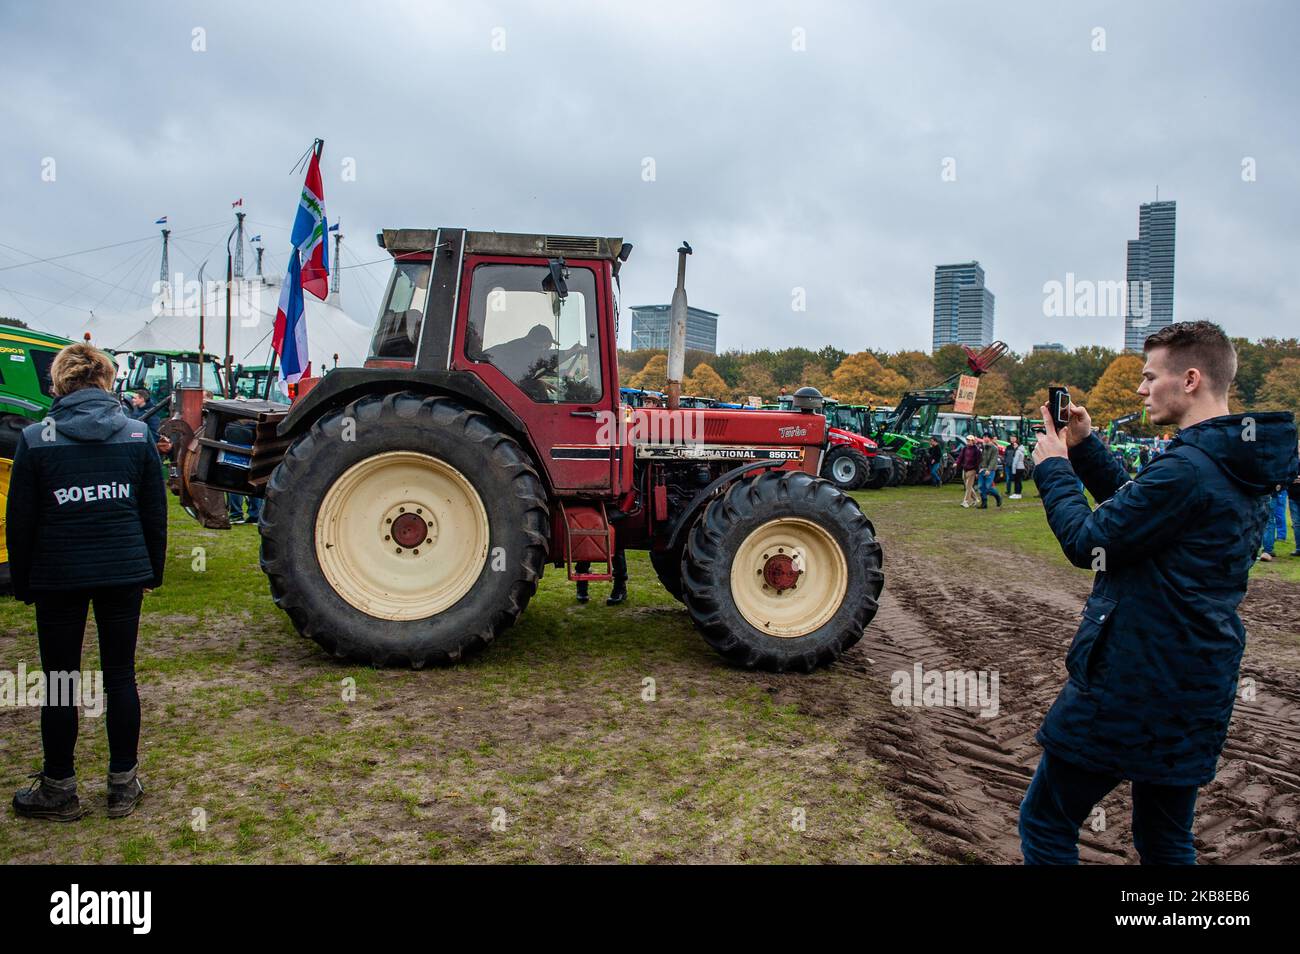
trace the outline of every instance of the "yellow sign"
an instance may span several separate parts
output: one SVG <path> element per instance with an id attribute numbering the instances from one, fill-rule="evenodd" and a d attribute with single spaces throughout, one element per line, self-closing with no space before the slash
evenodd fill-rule
<path id="1" fill-rule="evenodd" d="M 961 375 L 954 404 L 954 412 L 960 414 L 973 414 L 974 406 L 979 383 L 979 378 L 975 376 Z"/>

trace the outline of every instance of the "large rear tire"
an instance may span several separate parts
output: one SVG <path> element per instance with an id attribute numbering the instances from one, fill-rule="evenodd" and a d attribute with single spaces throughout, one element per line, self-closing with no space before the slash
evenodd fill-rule
<path id="1" fill-rule="evenodd" d="M 658 552 L 654 551 L 649 552 L 650 561 L 660 581 L 665 588 L 676 600 L 684 602 L 684 593 L 682 575 L 682 548 L 679 546 L 675 549 Z"/>
<path id="2" fill-rule="evenodd" d="M 261 560 L 275 603 L 289 615 L 296 628 L 335 656 L 381 665 L 451 664 L 484 647 L 518 618 L 536 589 L 548 551 L 549 516 L 543 486 L 525 450 L 486 416 L 448 397 L 399 393 L 363 398 L 320 419 L 293 444 L 271 477 L 259 527 L 262 537 Z"/>
<path id="3" fill-rule="evenodd" d="M 7 545 L 7 529 L 5 525 L 11 468 L 21 431 L 33 422 L 18 415 L 1 415 L 0 420 L 0 594 L 8 594 L 12 588 Z"/>
<path id="4" fill-rule="evenodd" d="M 683 564 L 686 607 L 707 642 L 730 662 L 752 669 L 809 672 L 836 659 L 859 640 L 877 610 L 883 584 L 882 553 L 871 524 L 854 500 L 827 481 L 795 471 L 765 473 L 735 482 L 721 497 L 713 501 L 690 533 Z"/>

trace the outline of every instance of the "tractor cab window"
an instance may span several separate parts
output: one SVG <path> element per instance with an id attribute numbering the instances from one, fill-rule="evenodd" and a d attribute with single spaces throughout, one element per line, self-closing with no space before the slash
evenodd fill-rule
<path id="1" fill-rule="evenodd" d="M 383 308 L 378 323 L 374 328 L 374 338 L 370 339 L 370 357 L 408 357 L 415 360 L 415 352 L 420 343 L 420 329 L 424 322 L 424 310 L 429 301 L 429 274 L 433 267 L 426 261 L 400 261 L 393 266 L 393 276 L 389 280 L 389 292 L 383 300 Z"/>
<path id="2" fill-rule="evenodd" d="M 149 354 L 135 355 L 135 361 L 126 383 L 126 390 L 135 391 L 142 388 L 148 390 L 152 401 L 156 403 L 170 396 L 171 392 L 171 383 L 169 375 L 168 359 L 164 356 Z"/>
<path id="3" fill-rule="evenodd" d="M 474 270 L 468 326 L 466 332 L 466 352 L 469 359 L 493 364 L 535 401 L 542 403 L 593 403 L 601 398 L 602 388 L 594 272 L 584 268 L 567 269 L 567 295 L 561 299 L 549 280 L 550 271 L 547 266 L 482 265 Z"/>
<path id="4" fill-rule="evenodd" d="M 371 346 L 371 358 L 415 358 L 427 302 L 431 268 L 430 262 L 397 262 L 388 289 L 384 307 L 377 324 Z"/>

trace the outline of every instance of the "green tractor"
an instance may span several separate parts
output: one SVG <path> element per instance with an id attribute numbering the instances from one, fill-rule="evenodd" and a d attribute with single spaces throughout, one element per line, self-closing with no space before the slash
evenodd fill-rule
<path id="1" fill-rule="evenodd" d="M 31 423 L 43 420 L 52 405 L 50 367 L 57 352 L 72 342 L 67 339 L 27 329 L 0 325 L 0 373 L 0 592 L 7 592 L 10 586 L 10 571 L 4 523 L 12 462 L 21 431 Z"/>
<path id="2" fill-rule="evenodd" d="M 286 401 L 274 392 L 274 386 L 276 375 L 274 368 L 270 365 L 251 366 L 239 365 L 234 372 L 234 396 L 271 401 Z"/>
<path id="3" fill-rule="evenodd" d="M 153 403 L 159 405 L 169 403 L 176 388 L 181 387 L 193 388 L 202 387 L 216 394 L 225 394 L 223 367 L 218 356 L 209 352 L 202 355 L 196 351 L 150 350 L 129 353 L 127 361 L 128 369 L 126 377 L 119 380 L 119 391 L 124 394 L 142 389 L 147 390 Z"/>
<path id="4" fill-rule="evenodd" d="M 876 424 L 875 438 L 882 451 L 887 451 L 896 461 L 899 483 L 924 483 L 929 477 L 926 459 L 929 437 L 934 431 L 939 407 L 954 404 L 960 379 L 965 375 L 980 377 L 1007 353 L 1007 345 L 998 340 L 978 351 L 963 345 L 967 361 L 967 369 L 953 374 L 937 386 L 905 392 L 897 407 L 882 416 Z"/>

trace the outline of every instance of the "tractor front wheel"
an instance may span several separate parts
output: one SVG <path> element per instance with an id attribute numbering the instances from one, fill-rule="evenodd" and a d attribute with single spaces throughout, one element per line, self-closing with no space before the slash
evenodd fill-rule
<path id="1" fill-rule="evenodd" d="M 486 416 L 447 397 L 399 393 L 364 398 L 324 416 L 293 444 L 271 478 L 259 527 L 262 537 L 261 560 L 275 603 L 287 612 L 297 629 L 336 656 L 378 665 L 450 664 L 487 645 L 519 616 L 536 589 L 548 551 L 549 518 L 543 487 L 524 449 Z"/>
<path id="2" fill-rule="evenodd" d="M 691 531 L 683 562 L 685 602 L 695 624 L 709 644 L 731 662 L 749 668 L 807 672 L 836 659 L 859 640 L 877 610 L 883 585 L 882 554 L 871 524 L 854 500 L 829 482 L 798 471 L 770 472 L 738 481 L 709 506 Z"/>
<path id="3" fill-rule="evenodd" d="M 847 491 L 860 489 L 867 481 L 870 475 L 870 463 L 864 454 L 852 447 L 844 445 L 831 448 L 826 455 L 821 471 L 822 477 L 829 480 L 842 490 Z"/>

